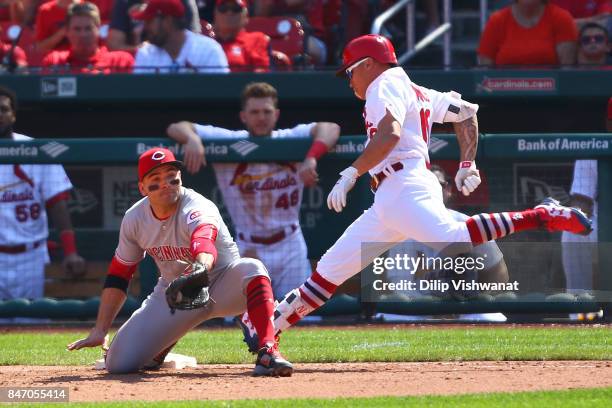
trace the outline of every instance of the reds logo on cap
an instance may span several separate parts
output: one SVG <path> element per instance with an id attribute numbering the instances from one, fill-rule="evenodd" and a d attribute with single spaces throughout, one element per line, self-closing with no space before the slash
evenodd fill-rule
<path id="1" fill-rule="evenodd" d="M 139 181 L 142 181 L 146 175 L 159 166 L 166 164 L 171 164 L 178 168 L 182 168 L 182 162 L 177 160 L 171 150 L 163 148 L 153 148 L 144 152 L 140 157 L 138 163 L 138 169 Z"/>

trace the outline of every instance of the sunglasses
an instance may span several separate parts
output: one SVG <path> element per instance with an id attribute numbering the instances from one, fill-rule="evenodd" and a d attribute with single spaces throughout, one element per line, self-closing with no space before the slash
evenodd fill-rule
<path id="1" fill-rule="evenodd" d="M 243 8 L 238 4 L 229 2 L 225 2 L 217 6 L 217 10 L 222 13 L 226 13 L 228 12 L 235 13 L 239 13 L 241 12 Z"/>
<path id="2" fill-rule="evenodd" d="M 593 43 L 600 44 L 605 42 L 606 40 L 605 36 L 602 34 L 598 34 L 600 35 L 588 35 L 582 36 L 580 40 L 582 45 L 587 45 L 591 43 Z"/>
<path id="3" fill-rule="evenodd" d="M 369 58 L 367 57 L 356 62 L 350 66 L 345 70 L 345 73 L 348 79 L 351 80 L 353 75 L 353 70 Z"/>

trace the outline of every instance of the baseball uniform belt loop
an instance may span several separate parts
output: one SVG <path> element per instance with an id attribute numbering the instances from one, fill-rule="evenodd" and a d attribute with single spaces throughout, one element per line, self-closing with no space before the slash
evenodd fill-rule
<path id="1" fill-rule="evenodd" d="M 372 176 L 370 182 L 370 187 L 373 193 L 375 193 L 380 186 L 381 184 L 388 176 L 385 172 L 380 172 Z M 403 169 L 404 165 L 400 162 L 397 162 L 388 167 L 392 169 L 396 172 Z"/>
<path id="2" fill-rule="evenodd" d="M 249 241 L 255 243 L 266 245 L 271 245 L 281 241 L 294 232 L 299 228 L 294 224 L 272 235 L 268 236 L 244 235 L 246 234 L 240 233 L 238 235 L 239 239 L 245 241 Z"/>
<path id="3" fill-rule="evenodd" d="M 18 254 L 23 253 L 30 250 L 35 249 L 42 245 L 46 240 L 41 240 L 31 243 L 29 243 L 12 246 L 0 245 L 0 253 L 14 254 Z"/>

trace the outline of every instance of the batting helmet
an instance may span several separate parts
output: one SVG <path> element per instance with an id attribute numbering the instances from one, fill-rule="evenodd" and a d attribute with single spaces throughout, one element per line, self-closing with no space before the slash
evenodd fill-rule
<path id="1" fill-rule="evenodd" d="M 394 48 L 390 40 L 383 36 L 372 34 L 368 34 L 356 38 L 350 41 L 345 47 L 343 53 L 343 66 L 335 73 L 339 76 L 344 76 L 347 68 L 358 61 L 367 57 L 371 57 L 381 63 L 393 64 L 397 65 L 397 59 Z"/>

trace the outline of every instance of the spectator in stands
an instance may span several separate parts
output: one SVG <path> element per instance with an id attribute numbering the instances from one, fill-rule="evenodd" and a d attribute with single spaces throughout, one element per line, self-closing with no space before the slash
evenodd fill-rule
<path id="1" fill-rule="evenodd" d="M 309 1 L 305 0 L 259 0 L 255 2 L 255 16 L 286 16 L 296 18 L 302 25 L 306 33 L 306 41 L 305 48 L 308 55 L 312 58 L 312 62 L 316 65 L 321 65 L 327 62 L 328 47 L 325 41 L 330 34 L 328 30 L 331 26 L 339 24 L 340 18 L 341 1 L 337 0 L 313 0 Z"/>
<path id="2" fill-rule="evenodd" d="M 606 28 L 596 23 L 587 23 L 580 29 L 578 54 L 577 61 L 579 65 L 584 65 L 599 66 L 607 64 L 610 50 L 609 35 Z"/>
<path id="3" fill-rule="evenodd" d="M 23 68 L 27 66 L 27 58 L 25 53 L 23 49 L 16 45 L 3 43 L 0 38 L 0 63 L 3 71 L 13 72 L 19 68 Z M 2 34 L 2 30 L 0 27 L 0 34 Z"/>
<path id="4" fill-rule="evenodd" d="M 110 21 L 109 32 L 107 43 L 110 50 L 123 50 L 131 52 L 135 54 L 138 47 L 147 39 L 143 37 L 143 23 L 134 19 L 133 14 L 139 12 L 146 3 L 144 0 L 115 0 Z M 201 32 L 200 20 L 196 3 L 196 0 L 181 0 L 185 8 L 185 16 L 184 14 L 185 26 L 191 31 L 197 33 Z"/>
<path id="5" fill-rule="evenodd" d="M 64 170 L 61 165 L 15 164 L 1 164 L 0 169 L 0 188 L 2 192 L 0 203 L 0 221 L 2 228 L 0 235 L 0 299 L 27 298 L 33 299 L 42 297 L 44 293 L 44 274 L 45 264 L 49 262 L 47 247 L 48 230 L 47 221 L 47 212 L 59 233 L 64 253 L 64 269 L 69 276 L 78 277 L 85 275 L 85 262 L 77 253 L 74 234 L 68 210 L 67 203 L 72 186 Z M 13 126 L 16 120 L 16 98 L 14 93 L 6 88 L 0 87 L 0 140 L 13 140 L 28 144 L 32 138 L 13 132 Z"/>
<path id="6" fill-rule="evenodd" d="M 479 64 L 486 66 L 523 65 L 568 65 L 576 62 L 576 51 L 577 29 L 572 17 L 567 11 L 544 0 L 516 0 L 513 4 L 492 14 L 483 32 L 478 51 Z"/>
<path id="7" fill-rule="evenodd" d="M 99 46 L 100 38 L 99 30 L 101 22 L 98 8 L 94 3 L 85 2 L 72 4 L 68 10 L 66 23 L 67 35 L 70 45 L 70 49 L 65 51 L 53 51 L 46 56 L 43 61 L 43 66 L 54 66 L 59 71 L 64 70 L 74 73 L 111 73 L 118 72 L 122 73 L 131 72 L 134 62 L 134 58 L 130 53 L 123 51 L 110 51 L 104 46 Z"/>
<path id="8" fill-rule="evenodd" d="M 229 71 L 226 56 L 220 44 L 208 37 L 186 30 L 184 20 L 185 8 L 180 0 L 150 0 L 142 10 L 134 14 L 134 18 L 145 22 L 145 31 L 148 42 L 138 49 L 135 61 L 135 73 L 178 73 L 191 72 L 224 73 Z"/>
<path id="9" fill-rule="evenodd" d="M 25 15 L 25 9 L 23 0 L 0 0 L 0 21 L 9 21 L 14 22 L 19 24 L 23 22 Z"/>
<path id="10" fill-rule="evenodd" d="M 69 44 L 66 35 L 66 29 L 65 24 L 67 11 L 70 5 L 78 2 L 78 0 L 52 0 L 40 5 L 36 18 L 35 27 L 36 48 L 41 54 L 45 54 L 53 50 L 68 50 Z"/>
<path id="11" fill-rule="evenodd" d="M 609 16 L 612 12 L 612 0 L 551 0 L 552 3 L 567 10 L 574 17 L 576 24 L 581 25 L 591 22 L 598 23 L 605 26 Z"/>
<path id="12" fill-rule="evenodd" d="M 268 71 L 270 66 L 269 45 L 269 37 L 261 32 L 247 32 L 244 28 L 248 21 L 248 5 L 246 0 L 217 0 L 216 5 L 214 19 L 214 30 L 217 40 L 222 46 L 227 58 L 230 68 L 232 72 L 241 71 L 248 71 L 263 72 Z"/>

